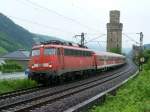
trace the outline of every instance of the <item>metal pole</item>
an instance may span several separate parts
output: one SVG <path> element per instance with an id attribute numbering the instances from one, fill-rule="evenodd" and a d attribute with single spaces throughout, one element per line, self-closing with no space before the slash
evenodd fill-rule
<path id="1" fill-rule="evenodd" d="M 143 34 L 144 33 L 140 32 L 140 43 L 141 53 L 143 50 Z"/>
<path id="2" fill-rule="evenodd" d="M 144 59 L 143 54 L 143 33 L 141 32 L 136 34 L 140 34 L 140 47 L 139 51 L 140 49 L 139 54 L 139 70 L 142 71 L 142 65 L 144 60 L 143 57 Z"/>
<path id="3" fill-rule="evenodd" d="M 75 35 L 75 37 L 80 36 L 81 37 L 81 41 L 80 42 L 81 46 L 84 46 L 85 37 L 85 33 L 82 32 L 81 35 Z"/>
<path id="4" fill-rule="evenodd" d="M 83 31 L 81 34 L 81 45 L 84 46 L 84 41 L 85 39 Z"/>

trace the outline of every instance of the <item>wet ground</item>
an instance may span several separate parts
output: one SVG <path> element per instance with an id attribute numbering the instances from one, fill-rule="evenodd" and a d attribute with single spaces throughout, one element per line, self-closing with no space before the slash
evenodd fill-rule
<path id="1" fill-rule="evenodd" d="M 20 79 L 27 78 L 27 77 L 24 72 L 20 72 L 8 73 L 1 73 L 0 71 L 0 80 L 7 79 Z"/>

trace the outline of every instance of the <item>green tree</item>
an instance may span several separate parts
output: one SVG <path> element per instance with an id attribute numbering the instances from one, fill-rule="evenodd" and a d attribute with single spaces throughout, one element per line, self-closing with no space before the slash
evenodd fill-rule
<path id="1" fill-rule="evenodd" d="M 121 54 L 121 49 L 119 48 L 111 48 L 110 51 L 111 52 L 119 54 Z"/>

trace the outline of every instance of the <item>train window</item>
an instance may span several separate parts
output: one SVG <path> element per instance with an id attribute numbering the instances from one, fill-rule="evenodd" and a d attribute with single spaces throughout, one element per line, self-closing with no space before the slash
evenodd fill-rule
<path id="1" fill-rule="evenodd" d="M 74 53 L 74 51 L 70 49 L 64 49 L 64 54 L 67 56 L 73 55 Z"/>
<path id="2" fill-rule="evenodd" d="M 86 51 L 83 51 L 83 56 L 86 56 Z"/>
<path id="3" fill-rule="evenodd" d="M 77 56 L 81 56 L 81 53 L 78 49 L 77 52 Z"/>
<path id="4" fill-rule="evenodd" d="M 67 54 L 72 56 L 75 55 L 75 51 L 73 50 L 69 50 L 69 54 Z"/>
<path id="5" fill-rule="evenodd" d="M 80 56 L 83 56 L 83 51 L 80 51 Z"/>
<path id="6" fill-rule="evenodd" d="M 68 49 L 64 49 L 64 54 L 67 55 L 68 55 L 67 50 Z"/>
<path id="7" fill-rule="evenodd" d="M 65 55 L 78 56 L 91 56 L 92 54 L 92 52 L 88 51 L 76 50 L 68 49 L 64 49 L 64 53 Z"/>
<path id="8" fill-rule="evenodd" d="M 31 55 L 32 56 L 36 56 L 40 55 L 40 50 L 38 49 L 33 49 Z"/>
<path id="9" fill-rule="evenodd" d="M 87 50 L 86 55 L 87 56 L 89 56 L 89 52 Z"/>
<path id="10" fill-rule="evenodd" d="M 77 55 L 77 51 L 75 50 L 73 50 L 73 56 L 76 56 Z"/>
<path id="11" fill-rule="evenodd" d="M 87 56 L 87 52 L 86 50 L 84 55 Z"/>
<path id="12" fill-rule="evenodd" d="M 71 55 L 74 56 L 75 54 L 75 50 L 71 50 Z"/>
<path id="13" fill-rule="evenodd" d="M 77 50 L 76 51 L 76 56 L 81 56 L 82 52 L 83 51 Z"/>
<path id="14" fill-rule="evenodd" d="M 75 56 L 78 56 L 78 50 L 75 50 Z"/>
<path id="15" fill-rule="evenodd" d="M 82 56 L 82 52 L 83 51 L 79 50 L 79 55 L 77 56 Z"/>
<path id="16" fill-rule="evenodd" d="M 76 52 L 76 56 L 80 56 L 80 53 L 78 49 Z"/>
<path id="17" fill-rule="evenodd" d="M 74 51 L 73 50 L 69 50 L 68 48 L 68 55 L 73 55 Z"/>
<path id="18" fill-rule="evenodd" d="M 91 52 L 90 51 L 86 51 L 86 56 L 91 56 Z"/>
<path id="19" fill-rule="evenodd" d="M 102 56 L 102 60 L 105 60 L 105 56 Z"/>
<path id="20" fill-rule="evenodd" d="M 55 55 L 56 53 L 56 49 L 54 48 L 45 48 L 44 51 L 44 55 Z"/>
<path id="21" fill-rule="evenodd" d="M 74 56 L 78 56 L 78 51 L 76 50 L 74 50 Z"/>
<path id="22" fill-rule="evenodd" d="M 68 49 L 66 49 L 66 55 L 71 55 L 72 51 Z"/>

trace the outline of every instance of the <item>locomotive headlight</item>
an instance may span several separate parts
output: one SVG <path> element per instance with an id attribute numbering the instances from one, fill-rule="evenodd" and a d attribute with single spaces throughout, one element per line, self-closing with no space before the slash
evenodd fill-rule
<path id="1" fill-rule="evenodd" d="M 34 68 L 38 67 L 38 64 L 34 64 L 33 63 L 32 68 Z"/>
<path id="2" fill-rule="evenodd" d="M 50 63 L 49 68 L 52 68 L 52 65 Z"/>
<path id="3" fill-rule="evenodd" d="M 32 65 L 31 67 L 33 70 L 34 66 L 34 65 Z"/>

